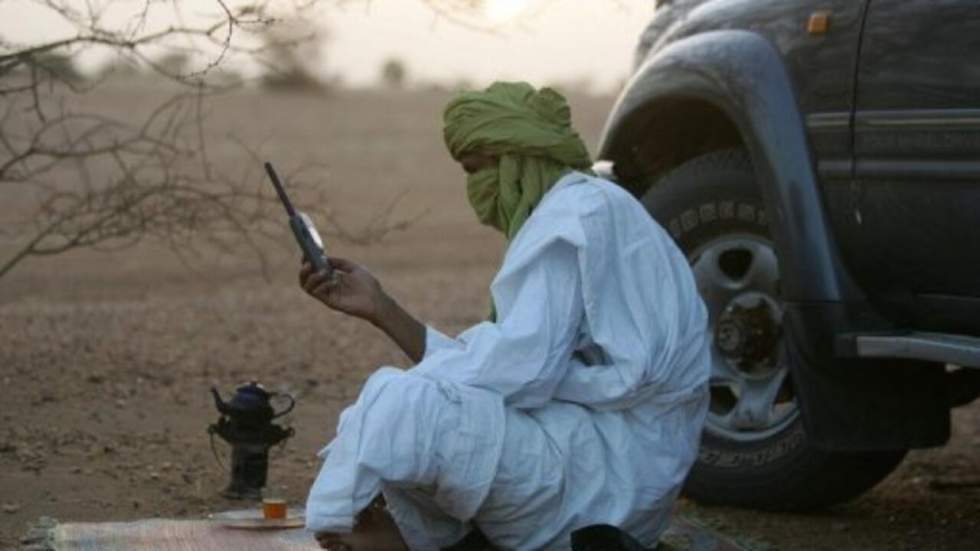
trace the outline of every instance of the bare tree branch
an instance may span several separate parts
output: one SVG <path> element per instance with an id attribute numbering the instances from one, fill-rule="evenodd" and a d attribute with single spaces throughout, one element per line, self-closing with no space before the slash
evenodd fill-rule
<path id="1" fill-rule="evenodd" d="M 33 6 L 59 19 L 71 29 L 66 36 L 20 45 L 0 36 L 0 195 L 20 205 L 0 228 L 0 238 L 6 246 L 0 257 L 0 279 L 28 258 L 62 254 L 73 249 L 118 250 L 152 239 L 166 245 L 185 266 L 214 250 L 250 250 L 262 272 L 268 276 L 267 243 L 283 243 L 284 226 L 279 206 L 263 179 L 259 151 L 232 137 L 247 160 L 234 175 L 212 160 L 212 144 L 207 132 L 208 101 L 229 87 L 210 78 L 230 57 L 244 56 L 271 69 L 308 57 L 295 50 L 321 35 L 317 28 L 295 24 L 318 0 L 273 1 L 269 0 L 196 0 L 194 18 L 184 18 L 181 0 L 144 0 L 127 4 L 108 0 L 33 0 Z M 89 47 L 107 49 L 179 86 L 181 91 L 142 114 L 124 112 L 111 116 L 85 108 L 79 97 L 101 88 L 104 80 L 87 78 L 74 69 L 74 60 Z M 424 214 L 396 220 L 400 195 L 356 232 L 340 223 L 325 200 L 322 194 L 305 193 L 326 225 L 329 234 L 355 243 L 367 243 L 407 226 Z M 479 26 L 465 16 L 481 7 L 483 0 L 423 0 L 438 16 L 469 27 Z M 306 179 L 314 183 L 324 167 L 310 164 L 286 172 L 291 187 L 304 187 Z M 170 11 L 170 24 L 160 24 L 159 11 Z M 159 51 L 179 52 L 178 57 L 159 58 Z M 291 77 L 307 78 L 300 64 Z M 198 13 L 202 6 L 213 11 L 204 17 Z M 119 9 L 128 10 L 120 25 Z"/>

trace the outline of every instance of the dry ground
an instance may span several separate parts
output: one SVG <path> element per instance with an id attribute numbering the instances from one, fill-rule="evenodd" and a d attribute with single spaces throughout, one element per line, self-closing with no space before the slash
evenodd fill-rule
<path id="1" fill-rule="evenodd" d="M 260 279 L 251 260 L 202 262 L 200 274 L 189 273 L 173 257 L 149 244 L 124 253 L 104 254 L 85 252 L 28 262 L 0 282 L 0 389 L 0 547 L 7 548 L 42 514 L 65 520 L 116 520 L 151 516 L 194 517 L 238 505 L 217 496 L 228 477 L 212 456 L 204 429 L 217 417 L 207 391 L 213 384 L 227 392 L 243 380 L 258 379 L 273 389 L 294 393 L 298 406 L 286 419 L 298 435 L 273 454 L 269 488 L 299 505 L 318 468 L 314 454 L 331 436 L 340 408 L 354 397 L 364 377 L 380 364 L 407 365 L 407 360 L 374 329 L 327 311 L 301 293 L 295 283 L 297 260 L 288 240 L 276 251 L 272 282 Z M 439 93 L 341 93 L 326 97 L 241 93 L 219 102 L 209 132 L 218 139 L 231 131 L 253 144 L 265 140 L 264 153 L 283 166 L 312 159 L 328 164 L 331 173 L 323 184 L 347 223 L 355 227 L 401 190 L 411 190 L 398 211 L 407 216 L 428 208 L 428 214 L 411 228 L 366 248 L 335 242 L 333 252 L 362 261 L 375 271 L 393 295 L 421 318 L 446 331 L 455 332 L 486 315 L 486 289 L 503 250 L 501 237 L 476 225 L 466 203 L 461 173 L 444 155 L 439 135 L 439 114 L 446 97 Z M 953 439 L 946 448 L 913 452 L 900 469 L 867 496 L 819 515 L 788 515 L 702 508 L 684 501 L 680 507 L 766 549 L 975 549 L 980 541 L 980 492 L 971 488 L 934 489 L 938 478 L 980 478 L 980 404 L 956 411 Z M 609 98 L 573 98 L 576 121 L 592 144 L 613 101 Z M 92 101 L 135 108 L 161 99 L 147 87 L 113 88 Z M 233 149 L 216 150 L 221 163 L 243 163 Z"/>

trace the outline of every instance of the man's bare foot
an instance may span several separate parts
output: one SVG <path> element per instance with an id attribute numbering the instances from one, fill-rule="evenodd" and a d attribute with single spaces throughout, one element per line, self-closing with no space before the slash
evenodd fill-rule
<path id="1" fill-rule="evenodd" d="M 408 549 L 401 537 L 396 524 L 386 510 L 383 499 L 379 496 L 371 505 L 359 514 L 352 533 L 348 534 L 338 534 L 323 532 L 314 535 L 322 548 L 334 551 L 404 551 Z"/>
<path id="2" fill-rule="evenodd" d="M 350 535 L 336 534 L 325 532 L 319 532 L 315 534 L 315 536 L 321 548 L 330 551 L 352 551 L 352 546 L 344 539 Z"/>

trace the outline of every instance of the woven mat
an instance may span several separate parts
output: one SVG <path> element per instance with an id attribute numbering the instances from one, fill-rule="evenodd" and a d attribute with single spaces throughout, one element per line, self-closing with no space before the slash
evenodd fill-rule
<path id="1" fill-rule="evenodd" d="M 209 520 L 186 520 L 152 519 L 127 522 L 81 523 L 59 523 L 51 519 L 41 519 L 35 528 L 23 539 L 23 551 L 132 551 L 143 550 L 166 551 L 302 551 L 320 549 L 313 538 L 302 529 L 274 530 L 246 530 L 227 528 Z M 695 520 L 675 515 L 670 527 L 663 537 L 658 550 L 673 551 L 743 551 L 752 547 L 741 545 Z"/>
<path id="2" fill-rule="evenodd" d="M 738 542 L 712 529 L 700 521 L 674 513 L 667 530 L 661 536 L 657 551 L 750 551 L 757 547 L 744 542 Z"/>
<path id="3" fill-rule="evenodd" d="M 41 519 L 36 526 L 22 541 L 24 551 L 130 551 L 143 550 L 166 551 L 304 551 L 321 549 L 309 533 L 302 529 L 260 530 L 228 528 L 215 521 L 203 520 L 150 519 L 126 522 L 80 523 L 59 523 L 51 519 Z"/>

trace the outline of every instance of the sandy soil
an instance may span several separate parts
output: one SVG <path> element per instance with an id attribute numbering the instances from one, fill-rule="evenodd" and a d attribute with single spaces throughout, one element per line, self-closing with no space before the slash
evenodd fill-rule
<path id="1" fill-rule="evenodd" d="M 380 364 L 408 365 L 407 359 L 375 329 L 333 313 L 306 297 L 295 285 L 297 257 L 285 238 L 281 248 L 269 250 L 274 262 L 271 282 L 262 279 L 247 254 L 235 262 L 201 260 L 194 274 L 152 243 L 121 253 L 82 252 L 27 262 L 0 282 L 0 506 L 0 548 L 12 548 L 28 526 L 43 514 L 67 521 L 196 516 L 241 505 L 218 496 L 228 477 L 213 458 L 205 430 L 217 417 L 207 391 L 213 384 L 228 393 L 240 382 L 253 379 L 297 397 L 297 407 L 284 421 L 296 429 L 296 437 L 272 454 L 269 490 L 299 505 L 317 470 L 316 452 L 331 436 L 340 409 L 355 396 L 364 378 Z M 344 222 L 356 228 L 401 190 L 411 190 L 397 211 L 406 216 L 428 211 L 415 225 L 368 247 L 335 242 L 331 251 L 366 263 L 400 301 L 419 317 L 452 334 L 484 317 L 487 307 L 486 289 L 504 249 L 501 237 L 475 224 L 465 200 L 461 173 L 443 153 L 438 126 L 443 93 L 340 93 L 325 97 L 244 93 L 223 99 L 215 108 L 209 132 L 217 138 L 232 132 L 253 143 L 264 142 L 263 152 L 282 166 L 314 159 L 327 164 L 331 174 L 322 182 Z M 975 549 L 980 521 L 980 489 L 965 487 L 938 489 L 937 480 L 980 478 L 980 404 L 956 410 L 952 442 L 942 449 L 915 451 L 883 484 L 853 502 L 817 515 L 766 514 L 698 506 L 684 500 L 679 507 L 763 549 Z M 578 126 L 593 144 L 612 98 L 572 98 Z M 149 89 L 111 89 L 96 100 L 105 106 L 149 104 L 158 98 Z M 243 163 L 234 149 L 217 149 L 217 163 Z M 10 250 L 10 244 L 0 242 L 0 256 Z"/>

